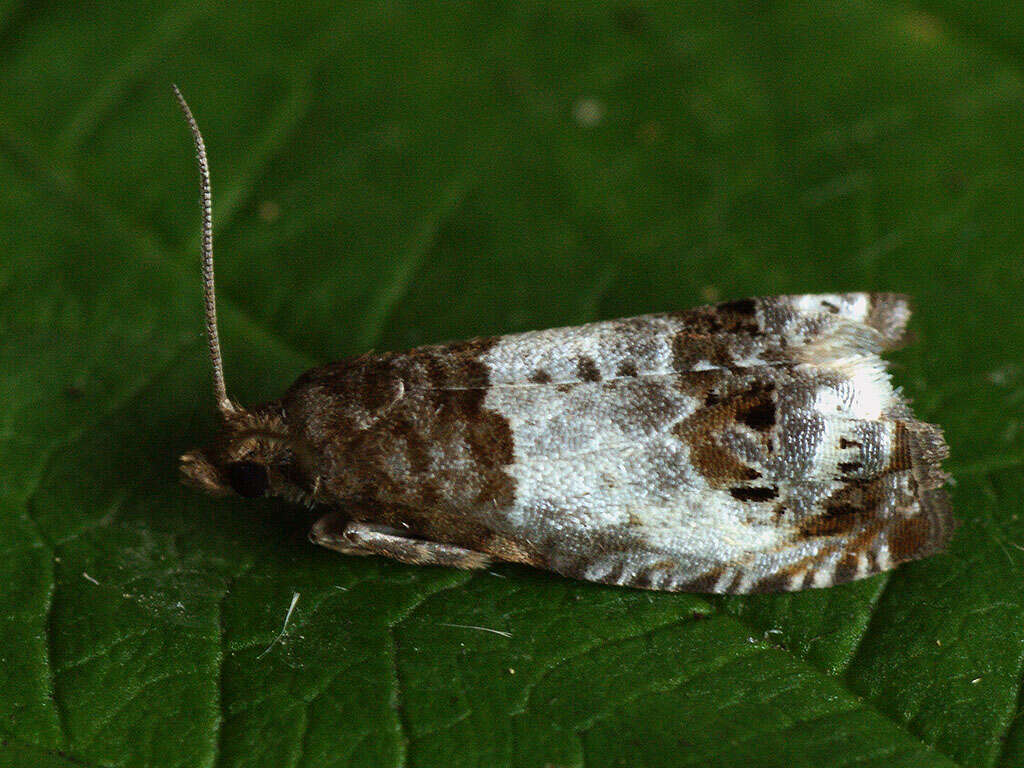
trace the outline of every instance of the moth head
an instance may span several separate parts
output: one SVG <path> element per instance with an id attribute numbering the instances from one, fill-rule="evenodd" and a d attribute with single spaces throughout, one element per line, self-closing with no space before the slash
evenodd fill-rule
<path id="1" fill-rule="evenodd" d="M 266 496 L 302 497 L 306 494 L 297 475 L 294 454 L 281 413 L 272 404 L 252 411 L 237 409 L 232 417 L 228 419 L 216 441 L 209 447 L 189 451 L 180 457 L 180 468 L 185 484 L 218 496 L 233 494 L 248 498 L 256 498 Z"/>
<path id="2" fill-rule="evenodd" d="M 250 498 L 271 495 L 302 499 L 307 495 L 296 478 L 292 447 L 280 405 L 272 403 L 253 409 L 241 408 L 227 396 L 217 322 L 214 277 L 212 209 L 209 169 L 204 142 L 193 114 L 178 88 L 174 85 L 174 93 L 191 130 L 195 148 L 200 180 L 200 197 L 202 212 L 202 243 L 201 247 L 207 344 L 212 366 L 214 399 L 223 422 L 221 433 L 212 446 L 187 452 L 180 459 L 180 467 L 185 483 L 216 495 L 236 494 Z"/>

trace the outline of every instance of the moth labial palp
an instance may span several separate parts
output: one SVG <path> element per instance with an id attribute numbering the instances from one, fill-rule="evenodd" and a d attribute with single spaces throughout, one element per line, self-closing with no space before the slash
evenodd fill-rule
<path id="1" fill-rule="evenodd" d="M 940 428 L 917 420 L 891 380 L 881 353 L 902 343 L 911 312 L 908 297 L 892 293 L 812 294 L 750 298 L 691 309 L 361 356 L 311 369 L 277 399 L 244 408 L 228 398 L 221 359 L 214 290 L 210 180 L 203 140 L 188 105 L 174 89 L 192 131 L 201 179 L 203 223 L 202 254 L 206 328 L 221 430 L 212 445 L 182 455 L 183 480 L 212 494 L 279 497 L 332 510 L 312 526 L 311 540 L 346 554 L 381 555 L 410 564 L 481 568 L 493 561 L 522 563 L 577 578 L 656 590 L 741 593 L 824 587 L 868 576 L 942 550 L 955 528 L 940 462 L 949 454 Z"/>

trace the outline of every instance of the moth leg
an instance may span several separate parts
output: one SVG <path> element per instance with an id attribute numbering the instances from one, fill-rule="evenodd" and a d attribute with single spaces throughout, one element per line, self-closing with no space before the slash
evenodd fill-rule
<path id="1" fill-rule="evenodd" d="M 483 568 L 489 564 L 490 558 L 485 554 L 454 545 L 414 538 L 388 527 L 346 520 L 342 514 L 332 513 L 319 519 L 310 531 L 310 541 L 345 554 L 360 555 L 382 555 L 404 563 L 416 565 L 433 565 L 471 569 Z"/>

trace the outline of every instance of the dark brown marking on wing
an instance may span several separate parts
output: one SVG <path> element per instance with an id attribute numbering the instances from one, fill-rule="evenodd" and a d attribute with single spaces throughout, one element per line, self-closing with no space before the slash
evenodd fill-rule
<path id="1" fill-rule="evenodd" d="M 850 534 L 874 515 L 884 500 L 884 492 L 881 477 L 863 480 L 850 480 L 823 501 L 824 511 L 806 518 L 799 523 L 798 528 L 799 534 L 804 537 L 814 537 Z"/>
<path id="2" fill-rule="evenodd" d="M 552 377 L 550 373 L 543 369 L 537 369 L 530 377 L 530 382 L 538 384 L 544 384 L 552 382 Z"/>
<path id="3" fill-rule="evenodd" d="M 622 361 L 617 368 L 617 376 L 626 377 L 636 377 L 638 374 L 638 370 L 636 364 L 631 361 Z"/>
<path id="4" fill-rule="evenodd" d="M 852 580 L 856 577 L 859 564 L 858 551 L 851 548 L 844 552 L 838 561 L 835 568 L 833 583 L 838 584 L 847 582 Z"/>
<path id="5" fill-rule="evenodd" d="M 730 367 L 733 359 L 732 354 L 733 348 L 727 339 L 681 331 L 674 336 L 672 340 L 673 359 L 672 364 L 675 371 L 686 372 L 692 371 L 698 363 L 708 363 L 721 367 Z"/>
<path id="6" fill-rule="evenodd" d="M 305 475 L 323 478 L 318 497 L 353 511 L 353 519 L 384 522 L 410 534 L 483 552 L 492 533 L 480 521 L 479 510 L 507 507 L 515 499 L 515 481 L 507 471 L 514 458 L 512 430 L 506 418 L 484 407 L 490 371 L 480 358 L 497 340 L 480 339 L 456 344 L 366 356 L 309 371 L 287 393 L 285 403 L 295 439 L 307 445 L 316 465 L 305 469 Z M 496 554 L 521 561 L 528 556 L 512 551 L 508 544 L 495 544 Z"/>
<path id="7" fill-rule="evenodd" d="M 723 487 L 739 482 L 747 482 L 761 478 L 761 473 L 745 464 L 730 450 L 718 444 L 713 435 L 701 436 L 682 436 L 690 445 L 690 458 L 697 471 L 714 487 Z"/>
<path id="8" fill-rule="evenodd" d="M 678 591 L 689 592 L 712 592 L 725 571 L 725 567 L 715 567 L 690 580 L 682 583 L 677 587 Z"/>
<path id="9" fill-rule="evenodd" d="M 916 490 L 917 510 L 915 515 L 898 520 L 890 527 L 889 534 L 890 555 L 895 563 L 922 558 L 943 550 L 948 544 L 957 526 L 957 520 L 952 516 L 948 494 L 943 488 L 920 488 Z"/>
<path id="10" fill-rule="evenodd" d="M 721 389 L 727 388 L 734 377 L 722 371 L 708 371 L 702 376 L 687 376 L 688 394 L 703 401 L 703 406 L 673 427 L 674 434 L 690 446 L 691 461 L 712 487 L 725 488 L 760 478 L 762 474 L 720 441 L 720 436 L 739 424 L 758 432 L 766 454 L 772 451 L 772 428 L 775 424 L 775 386 L 772 382 L 755 379 L 744 383 L 736 391 L 722 393 Z"/>
<path id="11" fill-rule="evenodd" d="M 752 593 L 770 593 L 788 591 L 791 580 L 794 574 L 788 569 L 781 569 L 759 579 L 749 591 Z"/>
<path id="12" fill-rule="evenodd" d="M 750 318 L 756 316 L 756 303 L 752 298 L 744 299 L 721 303 L 717 307 L 718 312 L 725 316 L 734 316 L 746 318 Z"/>
<path id="13" fill-rule="evenodd" d="M 734 487 L 729 490 L 730 495 L 737 500 L 742 501 L 762 502 L 771 500 L 777 498 L 779 494 L 779 490 L 777 486 L 769 487 Z"/>
<path id="14" fill-rule="evenodd" d="M 823 300 L 820 305 L 825 308 L 829 312 L 832 314 L 839 314 L 839 307 L 833 303 Z"/>
<path id="15" fill-rule="evenodd" d="M 894 561 L 898 563 L 914 558 L 916 553 L 929 544 L 932 538 L 932 527 L 929 520 L 923 516 L 919 515 L 898 521 L 893 527 L 889 536 L 890 554 Z"/>
<path id="16" fill-rule="evenodd" d="M 833 542 L 816 554 L 791 565 L 760 580 L 751 592 L 788 591 L 794 577 L 804 570 L 808 571 L 807 582 L 811 582 L 817 568 L 839 553 L 828 586 L 839 584 L 879 572 L 878 548 L 883 540 L 889 549 L 889 560 L 893 566 L 936 553 L 945 547 L 956 525 L 950 513 L 948 497 L 943 489 L 922 490 L 912 485 L 906 492 L 905 502 L 912 504 L 913 516 L 889 520 L 882 516 L 874 500 L 882 495 L 881 478 L 873 481 L 855 481 L 833 495 L 835 515 L 830 522 L 819 517 L 813 519 L 817 529 L 806 533 L 837 536 Z M 856 518 L 856 505 L 864 505 L 865 513 Z"/>
<path id="17" fill-rule="evenodd" d="M 602 377 L 596 363 L 592 358 L 584 356 L 579 359 L 577 365 L 577 371 L 581 380 L 591 382 L 596 382 L 601 381 Z"/>
<path id="18" fill-rule="evenodd" d="M 729 582 L 722 591 L 723 594 L 742 594 L 749 590 L 740 589 L 745 576 L 745 569 L 741 567 L 736 567 L 733 575 Z"/>
<path id="19" fill-rule="evenodd" d="M 673 368 L 679 372 L 690 371 L 700 362 L 726 368 L 734 367 L 737 356 L 749 351 L 751 342 L 764 334 L 757 316 L 757 301 L 752 298 L 702 307 L 680 312 L 670 313 L 665 316 L 679 323 L 681 327 L 672 338 Z"/>
<path id="20" fill-rule="evenodd" d="M 799 535 L 806 538 L 839 535 L 846 535 L 857 528 L 863 519 L 861 512 L 852 508 L 836 508 L 829 512 L 816 515 L 801 522 L 798 528 Z"/>
<path id="21" fill-rule="evenodd" d="M 886 471 L 893 472 L 910 469 L 912 465 L 912 461 L 910 437 L 904 421 L 896 421 L 892 448 L 890 456 L 890 461 Z"/>
<path id="22" fill-rule="evenodd" d="M 721 487 L 735 483 L 755 480 L 761 477 L 761 473 L 745 464 L 730 450 L 719 445 L 711 434 L 704 437 L 684 437 L 690 443 L 691 453 L 691 460 L 694 466 L 709 482 L 714 487 Z"/>
<path id="23" fill-rule="evenodd" d="M 809 555 L 778 570 L 766 575 L 753 584 L 747 592 L 751 594 L 758 593 L 789 591 L 793 590 L 793 582 L 798 577 L 803 576 L 801 584 L 807 584 L 812 577 L 814 566 L 832 550 L 826 550 L 821 553 Z"/>
<path id="24" fill-rule="evenodd" d="M 758 336 L 762 333 L 756 314 L 757 304 L 754 299 L 745 299 L 671 313 L 666 316 L 680 322 L 686 332 L 692 335 L 720 335 L 746 334 Z"/>
<path id="25" fill-rule="evenodd" d="M 628 584 L 633 587 L 643 589 L 654 589 L 654 572 L 649 569 L 636 573 Z"/>
<path id="26" fill-rule="evenodd" d="M 856 440 L 850 439 L 844 437 L 840 437 L 839 444 L 840 449 L 857 448 L 862 447 L 862 443 Z"/>
<path id="27" fill-rule="evenodd" d="M 861 556 L 865 559 L 866 571 L 865 576 L 878 572 L 878 563 L 873 548 L 886 525 L 883 519 L 873 518 L 866 521 L 862 527 L 846 540 L 841 540 L 823 552 L 823 556 L 832 554 L 838 549 L 843 553 L 837 562 L 830 586 L 847 582 L 858 578 Z"/>
<path id="28" fill-rule="evenodd" d="M 864 526 L 852 540 L 838 542 L 815 553 L 804 557 L 758 580 L 748 592 L 753 593 L 792 591 L 794 580 L 803 576 L 800 582 L 805 587 L 813 582 L 814 572 L 840 548 L 845 549 L 852 558 L 852 562 L 844 555 L 844 581 L 855 577 L 857 565 L 857 553 L 869 546 L 874 540 L 881 526 L 880 522 L 875 521 Z M 834 576 L 826 586 L 840 583 L 838 576 Z"/>
<path id="29" fill-rule="evenodd" d="M 755 386 L 745 395 L 741 395 L 736 406 L 736 420 L 757 431 L 765 432 L 771 429 L 776 423 L 776 411 L 774 399 L 774 384 L 769 384 L 762 386 Z"/>
<path id="30" fill-rule="evenodd" d="M 466 436 L 477 465 L 482 481 L 476 501 L 481 504 L 486 503 L 501 506 L 511 503 L 514 498 L 514 481 L 504 468 L 512 464 L 514 460 L 514 440 L 511 428 L 506 418 L 497 413 L 483 410 L 481 397 L 479 402 L 473 403 L 467 415 L 469 423 Z"/>
<path id="31" fill-rule="evenodd" d="M 605 583 L 614 584 L 618 584 L 622 582 L 624 572 L 627 566 L 626 561 L 619 559 L 613 563 L 609 571 L 602 577 L 601 581 Z"/>
<path id="32" fill-rule="evenodd" d="M 819 554 L 819 562 L 830 556 L 837 551 L 843 552 L 836 563 L 831 582 L 827 586 L 845 583 L 858 577 L 861 555 L 865 558 L 867 569 L 866 575 L 876 572 L 878 567 L 877 561 L 871 549 L 886 526 L 882 519 L 869 519 L 850 537 L 842 539 Z"/>

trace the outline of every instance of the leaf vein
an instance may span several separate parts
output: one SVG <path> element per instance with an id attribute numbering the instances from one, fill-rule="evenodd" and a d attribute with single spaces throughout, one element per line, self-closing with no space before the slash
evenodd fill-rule
<path id="1" fill-rule="evenodd" d="M 1024 648 L 1018 657 L 1017 662 L 1017 675 L 1019 680 L 1016 697 L 1004 716 L 1004 721 L 994 735 L 993 744 L 998 746 L 993 751 L 993 759 L 990 764 L 994 765 L 1001 764 L 1006 753 L 1010 734 L 1018 724 L 1021 712 L 1021 703 L 1024 699 Z"/>
<path id="2" fill-rule="evenodd" d="M 396 739 L 396 768 L 405 768 L 407 763 L 409 743 L 408 729 L 405 719 L 404 706 L 402 700 L 402 691 L 397 660 L 397 645 L 393 626 L 389 626 L 387 630 L 388 653 L 391 681 L 391 698 L 390 705 L 394 713 L 394 731 Z"/>

